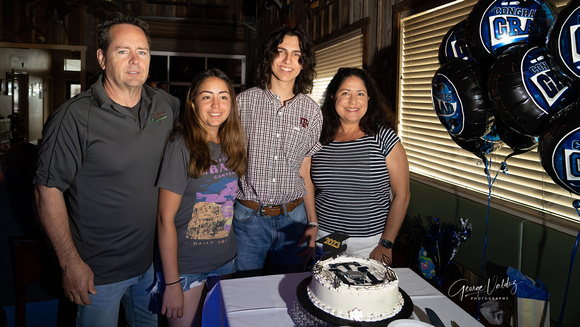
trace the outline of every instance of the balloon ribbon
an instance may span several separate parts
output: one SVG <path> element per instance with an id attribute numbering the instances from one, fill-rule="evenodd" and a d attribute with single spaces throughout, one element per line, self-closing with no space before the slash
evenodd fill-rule
<path id="1" fill-rule="evenodd" d="M 482 283 L 484 268 L 486 254 L 487 240 L 489 217 L 490 205 L 491 201 L 492 187 L 498 175 L 500 170 L 497 170 L 492 180 L 489 170 L 491 163 L 491 153 L 488 158 L 483 155 L 482 158 L 485 166 L 484 171 L 486 175 L 488 183 L 488 200 L 487 205 L 486 220 L 484 237 L 483 256 L 481 264 L 480 285 L 484 285 Z M 480 314 L 481 300 L 482 296 L 478 296 L 478 300 L 477 309 L 475 316 L 480 321 Z M 502 162 L 502 171 L 504 167 L 505 168 Z"/>
<path id="2" fill-rule="evenodd" d="M 565 310 L 567 296 L 569 288 L 570 280 L 577 250 L 580 238 L 580 229 L 576 238 L 574 247 L 572 251 L 570 262 L 569 270 L 566 287 L 565 291 L 561 310 L 559 316 L 558 321 L 556 326 L 561 327 Z M 573 205 L 580 217 L 580 200 L 574 200 Z"/>

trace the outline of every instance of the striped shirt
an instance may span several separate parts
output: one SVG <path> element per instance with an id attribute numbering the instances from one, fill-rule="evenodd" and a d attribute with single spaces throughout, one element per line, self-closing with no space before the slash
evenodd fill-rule
<path id="1" fill-rule="evenodd" d="M 389 172 L 386 166 L 386 158 L 396 144 L 400 140 L 393 130 L 386 128 L 381 128 L 376 136 L 366 136 L 352 141 L 342 142 L 334 141 L 322 148 L 312 159 L 312 180 L 317 188 L 316 195 L 316 211 L 321 231 L 330 232 L 337 232 L 354 237 L 365 237 L 377 235 L 383 232 L 390 206 L 390 183 Z"/>
<path id="2" fill-rule="evenodd" d="M 319 140 L 322 124 L 322 114 L 318 105 L 308 95 L 300 94 L 283 104 L 278 96 L 270 91 L 254 87 L 238 95 L 237 100 L 246 140 L 248 159 L 248 165 L 245 176 L 241 177 L 237 198 L 245 200 L 250 200 L 265 204 L 276 205 L 287 203 L 302 197 L 306 194 L 305 184 L 299 173 L 303 161 L 305 157 L 311 156 L 321 148 Z"/>

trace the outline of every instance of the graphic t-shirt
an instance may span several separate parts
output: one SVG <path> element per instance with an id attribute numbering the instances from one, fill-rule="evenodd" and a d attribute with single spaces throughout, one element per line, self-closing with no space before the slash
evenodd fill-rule
<path id="1" fill-rule="evenodd" d="M 181 137 L 167 144 L 157 184 L 158 188 L 162 188 L 183 196 L 175 220 L 178 243 L 178 262 L 180 274 L 203 273 L 213 271 L 233 259 L 237 253 L 237 246 L 232 227 L 233 208 L 237 189 L 238 177 L 235 171 L 230 171 L 225 165 L 227 159 L 221 150 L 221 145 L 209 142 L 211 157 L 217 162 L 211 165 L 209 170 L 197 179 L 192 178 L 187 175 L 190 155 Z"/>

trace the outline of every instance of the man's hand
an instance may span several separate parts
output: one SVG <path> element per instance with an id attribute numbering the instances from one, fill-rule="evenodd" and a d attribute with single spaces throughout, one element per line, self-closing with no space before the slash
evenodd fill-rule
<path id="1" fill-rule="evenodd" d="M 94 275 L 90 267 L 82 260 L 79 259 L 63 268 L 63 288 L 65 295 L 70 301 L 75 303 L 78 305 L 90 305 L 89 293 L 93 295 L 97 293 L 94 283 Z"/>
<path id="2" fill-rule="evenodd" d="M 181 318 L 183 314 L 184 296 L 182 288 L 181 283 L 177 283 L 172 285 L 167 285 L 163 294 L 162 305 L 161 313 L 168 318 L 172 319 Z"/>
<path id="3" fill-rule="evenodd" d="M 392 262 L 392 249 L 388 249 L 380 245 L 377 245 L 374 250 L 370 253 L 369 257 L 376 260 L 380 261 L 390 266 L 391 266 Z"/>
<path id="4" fill-rule="evenodd" d="M 69 226 L 68 217 L 65 201 L 63 196 L 63 192 L 56 188 L 47 187 L 42 185 L 37 185 L 35 189 L 35 194 L 36 206 L 40 221 L 49 238 L 58 257 L 62 270 L 62 283 L 64 294 L 70 301 L 80 305 L 86 305 L 91 304 L 88 294 L 96 294 L 96 290 L 94 284 L 94 275 L 90 267 L 81 259 L 73 241 Z"/>
<path id="5" fill-rule="evenodd" d="M 314 252 L 316 238 L 317 236 L 318 228 L 311 226 L 307 226 L 305 230 L 303 235 L 299 241 L 297 246 L 300 247 L 305 243 L 303 242 L 308 242 L 307 248 L 302 252 L 297 255 L 300 257 L 304 256 L 300 263 L 305 263 L 312 258 L 313 250 Z"/>

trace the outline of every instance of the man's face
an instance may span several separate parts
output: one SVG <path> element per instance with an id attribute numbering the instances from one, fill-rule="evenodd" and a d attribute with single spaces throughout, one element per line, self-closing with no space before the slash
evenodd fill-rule
<path id="1" fill-rule="evenodd" d="M 299 61 L 301 56 L 301 50 L 299 44 L 299 40 L 297 36 L 290 36 L 286 35 L 284 38 L 282 43 L 278 45 L 278 54 L 274 59 L 271 66 L 273 77 L 274 78 L 282 82 L 294 82 L 296 78 L 300 73 L 302 69 L 302 65 Z"/>
<path id="2" fill-rule="evenodd" d="M 129 24 L 119 24 L 111 26 L 110 30 L 111 42 L 107 50 L 106 55 L 100 48 L 97 52 L 97 58 L 101 67 L 105 72 L 107 80 L 111 87 L 121 90 L 140 88 L 145 82 L 148 76 L 150 60 L 150 51 L 147 39 L 145 34 L 139 27 Z"/>

